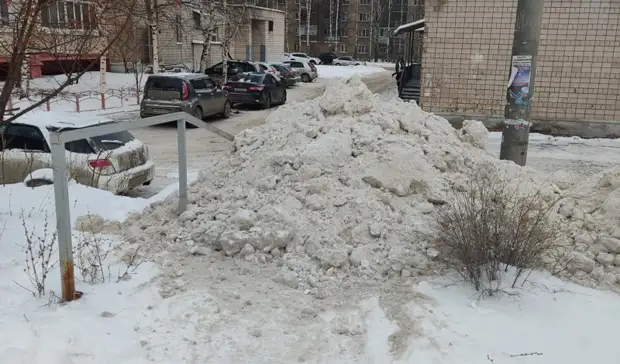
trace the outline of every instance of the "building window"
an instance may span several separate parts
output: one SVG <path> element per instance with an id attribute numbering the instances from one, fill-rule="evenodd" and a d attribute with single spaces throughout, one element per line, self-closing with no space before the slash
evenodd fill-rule
<path id="1" fill-rule="evenodd" d="M 360 5 L 370 5 L 370 0 L 360 0 Z"/>
<path id="2" fill-rule="evenodd" d="M 346 44 L 341 44 L 340 43 L 339 48 L 340 53 L 346 53 L 347 49 L 346 48 Z"/>
<path id="3" fill-rule="evenodd" d="M 359 21 L 364 22 L 369 22 L 370 20 L 370 13 L 360 13 L 359 16 Z"/>
<path id="4" fill-rule="evenodd" d="M 274 23 L 273 21 L 269 21 L 268 24 L 268 30 L 271 32 L 273 32 L 274 28 Z"/>
<path id="5" fill-rule="evenodd" d="M 363 28 L 358 30 L 358 36 L 362 38 L 369 38 L 370 36 L 370 30 L 366 28 Z"/>
<path id="6" fill-rule="evenodd" d="M 367 54 L 368 52 L 368 46 L 366 45 L 358 45 L 357 48 L 357 52 L 361 54 Z"/>
<path id="7" fill-rule="evenodd" d="M 41 22 L 44 27 L 53 28 L 64 28 L 90 30 L 96 28 L 96 20 L 94 11 L 90 11 L 90 4 L 87 2 L 60 1 L 53 3 L 48 3 L 41 6 Z"/>
<path id="8" fill-rule="evenodd" d="M 378 47 L 378 52 L 383 54 L 387 53 L 387 44 L 379 44 Z"/>
<path id="9" fill-rule="evenodd" d="M 181 43 L 182 41 L 182 30 L 181 25 L 182 27 L 181 21 L 181 17 L 180 15 L 176 15 L 175 19 L 176 27 L 176 41 L 177 43 Z"/>
<path id="10" fill-rule="evenodd" d="M 193 19 L 194 27 L 198 29 L 202 29 L 201 18 L 201 13 L 196 11 L 195 10 L 192 14 Z"/>
<path id="11" fill-rule="evenodd" d="M 8 6 L 9 0 L 0 0 L 0 24 L 5 25 L 9 24 L 9 13 Z"/>

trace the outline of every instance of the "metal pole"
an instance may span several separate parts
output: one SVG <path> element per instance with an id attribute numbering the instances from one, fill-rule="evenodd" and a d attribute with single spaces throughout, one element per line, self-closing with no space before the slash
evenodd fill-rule
<path id="1" fill-rule="evenodd" d="M 65 144 L 57 134 L 51 136 L 51 148 L 53 170 L 57 231 L 61 277 L 62 301 L 71 301 L 76 298 L 71 233 L 71 226 L 70 211 L 68 191 L 68 175 L 64 144 Z"/>
<path id="2" fill-rule="evenodd" d="M 185 119 L 181 119 L 177 121 L 178 145 L 179 180 L 179 198 L 178 213 L 180 214 L 185 211 L 187 207 L 188 195 L 187 168 L 186 139 L 186 123 Z"/>
<path id="3" fill-rule="evenodd" d="M 512 52 L 512 60 L 507 88 L 505 114 L 505 120 L 500 153 L 500 160 L 510 160 L 523 167 L 526 163 L 529 138 L 529 132 L 531 124 L 531 105 L 534 92 L 534 82 L 542 22 L 542 16 L 544 9 L 544 0 L 518 0 Z"/>

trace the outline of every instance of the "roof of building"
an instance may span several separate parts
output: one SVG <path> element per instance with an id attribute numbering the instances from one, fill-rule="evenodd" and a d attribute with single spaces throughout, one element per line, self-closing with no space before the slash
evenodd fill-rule
<path id="1" fill-rule="evenodd" d="M 396 36 L 400 34 L 406 33 L 414 31 L 421 29 L 423 29 L 425 25 L 425 19 L 421 19 L 410 23 L 404 24 L 400 26 L 394 31 L 394 35 Z"/>

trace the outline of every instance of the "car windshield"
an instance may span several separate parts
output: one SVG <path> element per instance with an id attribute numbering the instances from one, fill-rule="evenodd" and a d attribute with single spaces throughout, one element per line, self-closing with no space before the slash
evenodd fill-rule
<path id="1" fill-rule="evenodd" d="M 304 66 L 301 62 L 297 62 L 291 61 L 292 62 L 287 62 L 287 66 L 288 65 L 293 68 L 304 68 Z"/>
<path id="2" fill-rule="evenodd" d="M 114 133 L 98 136 L 88 138 L 98 149 L 106 151 L 116 149 L 134 140 L 133 135 L 127 131 L 122 131 Z"/>
<path id="3" fill-rule="evenodd" d="M 236 82 L 247 83 L 251 83 L 262 84 L 263 78 L 264 80 L 265 75 L 262 74 L 244 73 L 237 76 L 232 77 L 230 81 Z"/>

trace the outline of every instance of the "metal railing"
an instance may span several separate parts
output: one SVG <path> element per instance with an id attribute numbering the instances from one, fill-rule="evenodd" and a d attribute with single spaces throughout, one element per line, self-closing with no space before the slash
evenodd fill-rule
<path id="1" fill-rule="evenodd" d="M 56 218 L 61 271 L 62 301 L 70 301 L 76 299 L 73 259 L 70 208 L 68 188 L 68 171 L 65 150 L 66 143 L 78 140 L 127 130 L 157 125 L 177 121 L 177 129 L 178 158 L 179 168 L 179 193 L 178 210 L 179 214 L 186 210 L 188 198 L 186 131 L 186 122 L 210 131 L 230 141 L 234 140 L 234 136 L 219 129 L 193 116 L 183 112 L 169 114 L 140 119 L 128 120 L 91 126 L 78 129 L 55 131 L 50 132 L 50 136 L 54 185 Z"/>

